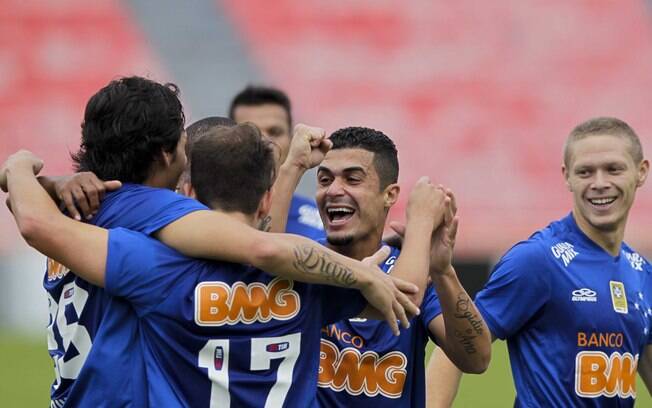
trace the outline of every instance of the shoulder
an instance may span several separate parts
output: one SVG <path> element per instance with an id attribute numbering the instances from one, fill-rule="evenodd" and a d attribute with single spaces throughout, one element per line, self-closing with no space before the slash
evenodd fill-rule
<path id="1" fill-rule="evenodd" d="M 638 253 L 632 248 L 627 244 L 623 242 L 622 246 L 621 251 L 625 258 L 628 262 L 632 269 L 642 272 L 646 272 L 648 274 L 652 274 L 652 267 L 647 259 Z"/>

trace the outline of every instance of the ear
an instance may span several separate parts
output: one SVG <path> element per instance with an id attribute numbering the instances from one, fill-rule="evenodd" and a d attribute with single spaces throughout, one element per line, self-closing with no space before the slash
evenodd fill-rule
<path id="1" fill-rule="evenodd" d="M 637 187 L 642 187 L 644 184 L 646 180 L 649 173 L 650 164 L 648 160 L 646 159 L 640 163 L 638 171 Z"/>
<path id="2" fill-rule="evenodd" d="M 258 209 L 256 215 L 257 220 L 261 220 L 268 216 L 271 209 L 272 199 L 272 189 L 268 189 L 264 194 L 259 203 Z"/>
<path id="3" fill-rule="evenodd" d="M 385 208 L 389 208 L 393 206 L 398 200 L 399 195 L 400 191 L 400 187 L 396 182 L 387 186 L 384 191 L 384 204 Z"/>
<path id="4" fill-rule="evenodd" d="M 566 166 L 566 165 L 562 163 L 561 169 L 562 175 L 564 178 L 567 189 L 572 192 L 572 188 L 569 181 L 569 170 Z"/>
<path id="5" fill-rule="evenodd" d="M 192 198 L 196 198 L 196 193 L 193 186 L 192 186 L 190 182 L 187 181 L 182 184 L 180 193 L 186 196 Z"/>

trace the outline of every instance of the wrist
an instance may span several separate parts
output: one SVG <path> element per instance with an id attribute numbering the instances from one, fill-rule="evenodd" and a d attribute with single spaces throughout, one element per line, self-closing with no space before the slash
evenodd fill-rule
<path id="1" fill-rule="evenodd" d="M 451 263 L 443 267 L 430 267 L 430 276 L 433 281 L 439 281 L 455 277 L 456 279 L 457 275 Z"/>
<path id="2" fill-rule="evenodd" d="M 279 176 L 282 175 L 290 179 L 294 179 L 299 180 L 307 170 L 305 167 L 300 164 L 292 162 L 291 160 L 287 160 L 279 167 Z"/>

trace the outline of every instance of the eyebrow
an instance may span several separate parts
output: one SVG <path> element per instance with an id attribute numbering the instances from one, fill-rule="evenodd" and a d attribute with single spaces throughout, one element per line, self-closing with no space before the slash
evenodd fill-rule
<path id="1" fill-rule="evenodd" d="M 364 174 L 366 174 L 366 173 L 363 167 L 359 166 L 352 166 L 346 168 L 342 170 L 343 173 L 360 172 Z M 332 170 L 324 166 L 319 166 L 317 170 L 318 172 L 322 171 L 326 171 L 327 172 L 332 173 Z"/>

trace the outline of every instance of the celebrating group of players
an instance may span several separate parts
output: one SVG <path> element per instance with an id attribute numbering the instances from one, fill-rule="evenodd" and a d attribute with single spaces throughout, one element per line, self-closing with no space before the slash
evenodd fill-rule
<path id="1" fill-rule="evenodd" d="M 177 87 L 133 76 L 110 82 L 89 100 L 84 117 L 80 150 L 73 156 L 78 172 L 70 177 L 37 177 L 44 163 L 26 150 L 8 157 L 0 173 L 0 183 L 22 235 L 29 244 L 49 257 L 44 283 L 49 302 L 48 346 L 57 374 L 51 390 L 51 407 L 136 407 L 425 406 L 442 406 L 451 405 L 462 372 L 480 373 L 488 368 L 492 339 L 507 339 L 519 406 L 630 406 L 634 404 L 636 370 L 652 390 L 652 267 L 623 241 L 626 222 L 637 188 L 642 186 L 650 169 L 637 136 L 627 124 L 615 118 L 594 118 L 575 127 L 564 146 L 563 175 L 574 199 L 573 212 L 513 247 L 502 259 L 474 303 L 460 284 L 451 262 L 458 223 L 454 193 L 424 177 L 410 190 L 405 225 L 392 224 L 396 234 L 388 247 L 382 238 L 388 212 L 399 196 L 397 150 L 384 133 L 365 127 L 344 127 L 327 137 L 323 129 L 293 124 L 288 96 L 274 88 L 248 87 L 233 99 L 228 118 L 205 118 L 186 128 Z M 293 194 L 304 172 L 317 166 L 317 203 Z M 429 338 L 440 347 L 425 373 L 424 350 Z"/>

